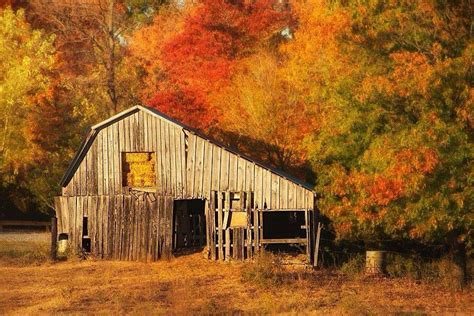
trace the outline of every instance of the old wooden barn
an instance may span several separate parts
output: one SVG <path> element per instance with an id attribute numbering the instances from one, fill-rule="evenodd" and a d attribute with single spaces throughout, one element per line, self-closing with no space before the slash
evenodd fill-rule
<path id="1" fill-rule="evenodd" d="M 153 109 L 141 106 L 134 106 L 92 127 L 62 179 L 62 195 L 55 198 L 59 238 L 67 238 L 70 249 L 75 252 L 85 252 L 97 258 L 128 260 L 152 260 L 172 256 L 174 252 L 187 247 L 206 247 L 210 259 L 242 259 L 251 257 L 260 250 L 270 244 L 286 244 L 299 245 L 306 250 L 309 261 L 313 261 L 315 238 L 315 215 L 314 211 L 315 194 L 309 186 L 280 172 L 253 160 L 208 138 Z"/>

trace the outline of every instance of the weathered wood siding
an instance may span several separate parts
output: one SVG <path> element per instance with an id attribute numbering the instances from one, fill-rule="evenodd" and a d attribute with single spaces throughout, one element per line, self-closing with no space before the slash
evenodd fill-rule
<path id="1" fill-rule="evenodd" d="M 312 209 L 314 205 L 314 193 L 300 185 L 230 151 L 188 131 L 174 123 L 145 111 L 141 110 L 109 125 L 101 130 L 69 183 L 63 190 L 63 195 L 67 196 L 108 195 L 123 194 L 121 152 L 156 152 L 156 167 L 157 193 L 182 198 L 204 198 L 209 199 L 211 191 L 254 191 L 256 207 L 271 209 Z"/>
<path id="2" fill-rule="evenodd" d="M 83 219 L 87 216 L 88 236 L 91 241 L 91 255 L 96 258 L 127 260 L 156 260 L 163 257 L 169 257 L 172 253 L 172 230 L 173 206 L 174 198 L 169 196 L 161 196 L 151 193 L 145 193 L 138 196 L 121 194 L 115 195 L 60 197 L 55 197 L 55 205 L 58 222 L 58 233 L 67 233 L 71 252 L 78 253 L 82 250 L 83 227 Z"/>

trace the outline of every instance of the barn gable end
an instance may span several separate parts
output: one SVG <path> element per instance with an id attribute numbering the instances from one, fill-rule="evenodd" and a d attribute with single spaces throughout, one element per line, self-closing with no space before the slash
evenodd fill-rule
<path id="1" fill-rule="evenodd" d="M 177 198 L 202 198 L 209 199 L 211 191 L 254 191 L 255 201 L 259 207 L 271 209 L 314 208 L 314 192 L 306 185 L 280 172 L 244 156 L 222 145 L 209 140 L 192 129 L 180 124 L 156 111 L 142 106 L 135 106 L 93 127 L 72 163 L 62 182 L 64 196 L 86 196 L 124 194 L 127 189 L 122 186 L 122 152 L 152 152 L 156 154 L 155 165 L 157 187 L 156 193 L 173 196 Z"/>

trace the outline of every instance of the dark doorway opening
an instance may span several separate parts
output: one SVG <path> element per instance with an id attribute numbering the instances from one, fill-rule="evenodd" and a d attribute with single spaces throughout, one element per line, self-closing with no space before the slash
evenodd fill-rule
<path id="1" fill-rule="evenodd" d="M 91 251 L 91 242 L 90 238 L 88 234 L 88 217 L 83 217 L 83 223 L 82 242 L 82 251 L 85 253 L 90 253 Z"/>
<path id="2" fill-rule="evenodd" d="M 277 252 L 292 253 L 300 253 L 305 251 L 305 244 L 301 243 L 302 241 L 306 242 L 306 230 L 305 211 L 283 211 L 279 210 L 277 211 L 263 211 L 263 240 L 271 240 L 271 243 L 264 246 L 266 250 Z M 281 239 L 281 243 L 277 242 Z"/>
<path id="3" fill-rule="evenodd" d="M 264 224 L 263 229 L 263 239 L 278 239 L 301 238 L 306 238 L 305 219 L 305 211 L 269 211 L 267 212 L 263 212 L 263 220 Z"/>
<path id="4" fill-rule="evenodd" d="M 196 252 L 201 250 L 206 244 L 206 230 L 205 207 L 205 200 L 199 199 L 191 199 L 187 200 L 174 200 L 173 231 L 173 248 L 175 252 Z"/>

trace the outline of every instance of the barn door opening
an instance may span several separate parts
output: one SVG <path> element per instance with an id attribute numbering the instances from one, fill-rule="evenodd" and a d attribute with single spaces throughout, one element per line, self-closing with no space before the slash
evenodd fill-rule
<path id="1" fill-rule="evenodd" d="M 197 251 L 201 251 L 206 244 L 206 231 L 205 208 L 205 200 L 199 199 L 191 199 L 187 200 L 175 200 L 174 204 L 173 225 L 173 248 L 176 253 L 183 250 L 187 252 Z"/>
<path id="2" fill-rule="evenodd" d="M 308 241 L 307 236 L 306 214 L 305 210 L 265 210 L 262 212 L 263 234 L 261 242 L 264 246 L 266 250 L 289 253 L 299 253 L 305 250 Z"/>

